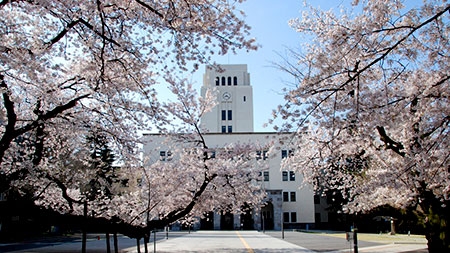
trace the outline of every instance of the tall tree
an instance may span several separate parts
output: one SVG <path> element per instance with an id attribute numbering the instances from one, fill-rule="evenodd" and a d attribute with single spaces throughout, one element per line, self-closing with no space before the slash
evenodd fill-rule
<path id="1" fill-rule="evenodd" d="M 421 215 L 427 234 L 429 252 L 445 252 L 450 250 L 449 201 L 450 186 L 449 137 L 450 112 L 449 108 L 450 72 L 449 16 L 450 6 L 446 0 L 427 0 L 422 2 L 393 0 L 378 1 L 372 0 L 356 0 L 342 7 L 340 11 L 325 11 L 312 7 L 299 19 L 291 20 L 290 25 L 297 31 L 306 35 L 305 39 L 311 41 L 300 50 L 291 50 L 291 57 L 278 65 L 298 79 L 298 83 L 286 92 L 286 102 L 275 114 L 286 119 L 282 129 L 304 134 L 298 151 L 288 163 L 304 173 L 305 179 L 312 181 L 333 163 L 336 157 L 351 157 L 358 153 L 367 164 L 359 175 L 352 174 L 353 180 L 341 180 L 352 197 L 345 209 L 350 212 L 364 212 L 381 205 L 387 204 L 396 207 L 414 206 Z M 348 178 L 348 173 L 332 170 L 337 180 Z"/>
<path id="2" fill-rule="evenodd" d="M 132 197 L 136 169 L 140 167 L 138 149 L 140 130 L 171 128 L 167 110 L 158 99 L 156 84 L 180 85 L 178 77 L 196 69 L 200 63 L 209 63 L 212 55 L 217 53 L 221 55 L 241 49 L 246 50 L 255 50 L 254 39 L 248 39 L 249 28 L 235 9 L 241 1 L 220 0 L 216 1 L 193 0 L 173 1 L 143 1 L 139 0 L 115 1 L 60 1 L 38 0 L 27 1 L 3 0 L 0 5 L 0 172 L 6 184 L 2 185 L 1 191 L 12 187 L 16 189 L 32 189 L 37 204 L 63 212 L 74 214 L 83 214 L 81 186 L 86 178 L 93 178 L 92 171 L 88 170 L 89 150 L 82 146 L 91 128 L 106 134 L 120 161 L 124 161 L 123 171 L 130 167 L 130 186 L 126 193 Z M 123 206 L 119 205 L 115 209 L 101 213 L 102 217 L 114 217 Z M 109 204 L 126 202 L 124 194 L 111 199 Z M 118 215 L 118 224 L 128 219 Z"/>
<path id="3" fill-rule="evenodd" d="M 164 113 L 159 106 L 154 84 L 162 80 L 170 80 L 186 71 L 195 69 L 198 64 L 208 62 L 213 53 L 223 54 L 243 48 L 249 50 L 256 49 L 252 40 L 245 39 L 249 28 L 234 12 L 236 3 L 227 1 L 169 1 L 147 2 L 137 0 L 104 2 L 100 1 L 0 1 L 1 53 L 0 85 L 2 93 L 0 113 L 1 117 L 0 160 L 3 168 L 11 168 L 17 155 L 13 140 L 41 126 L 50 136 L 55 131 L 67 131 L 82 132 L 88 126 L 94 125 L 115 137 L 116 143 L 124 152 L 134 147 L 138 129 L 148 130 L 165 120 Z M 45 141 L 46 146 L 53 146 L 51 137 Z"/>

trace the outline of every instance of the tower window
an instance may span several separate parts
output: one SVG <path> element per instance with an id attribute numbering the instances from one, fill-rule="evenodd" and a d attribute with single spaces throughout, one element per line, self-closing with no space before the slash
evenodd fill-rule
<path id="1" fill-rule="evenodd" d="M 246 102 L 246 96 L 243 96 L 243 101 Z"/>
<path id="2" fill-rule="evenodd" d="M 222 86 L 225 86 L 226 82 L 226 78 L 224 77 L 221 78 L 222 84 Z"/>
<path id="3" fill-rule="evenodd" d="M 228 77 L 228 85 L 231 86 L 232 82 L 232 78 L 230 77 Z"/>
<path id="4" fill-rule="evenodd" d="M 232 126 L 228 126 L 228 133 L 232 133 Z"/>
<path id="5" fill-rule="evenodd" d="M 227 114 L 228 112 L 228 120 L 232 120 L 232 110 L 228 110 Z"/>
<path id="6" fill-rule="evenodd" d="M 219 86 L 220 82 L 220 78 L 218 77 L 216 77 L 215 81 L 215 85 L 218 86 Z"/>
<path id="7" fill-rule="evenodd" d="M 222 110 L 221 112 L 222 120 L 226 120 L 226 110 Z"/>
<path id="8" fill-rule="evenodd" d="M 221 132 L 224 133 L 226 133 L 226 126 L 222 126 Z"/>
<path id="9" fill-rule="evenodd" d="M 236 86 L 237 84 L 237 77 L 235 77 L 237 76 L 233 77 L 233 85 Z"/>

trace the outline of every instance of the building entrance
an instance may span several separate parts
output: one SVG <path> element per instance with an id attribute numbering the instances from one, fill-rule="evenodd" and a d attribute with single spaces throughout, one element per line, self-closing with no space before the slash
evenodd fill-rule
<path id="1" fill-rule="evenodd" d="M 241 214 L 240 219 L 241 223 L 240 225 L 240 229 L 247 230 L 253 230 L 254 228 L 254 222 L 251 211 L 249 210 L 245 211 L 247 212 Z"/>
<path id="2" fill-rule="evenodd" d="M 205 230 L 213 230 L 214 228 L 214 213 L 212 212 L 210 212 L 205 214 L 205 217 L 200 220 L 200 229 Z"/>
<path id="3" fill-rule="evenodd" d="M 223 230 L 233 230 L 234 228 L 233 224 L 234 222 L 234 216 L 232 213 L 226 212 L 227 213 L 222 213 L 221 218 L 220 225 L 220 229 Z"/>
<path id="4" fill-rule="evenodd" d="M 261 221 L 262 229 L 265 230 L 273 230 L 274 228 L 274 207 L 272 203 L 270 202 L 268 202 L 261 210 Z"/>

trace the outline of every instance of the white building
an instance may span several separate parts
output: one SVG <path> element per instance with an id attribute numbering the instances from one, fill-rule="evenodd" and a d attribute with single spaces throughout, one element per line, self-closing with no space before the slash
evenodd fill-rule
<path id="1" fill-rule="evenodd" d="M 266 150 L 260 150 L 257 159 L 264 159 L 268 164 L 269 170 L 263 172 L 264 177 L 263 186 L 267 193 L 267 203 L 258 214 L 254 213 L 250 216 L 212 213 L 208 218 L 201 221 L 200 228 L 207 229 L 234 229 L 241 226 L 245 229 L 256 229 L 260 230 L 267 229 L 281 230 L 283 221 L 285 228 L 308 228 L 315 223 L 314 198 L 313 191 L 307 187 L 300 188 L 301 176 L 291 171 L 281 171 L 280 166 L 282 159 L 287 157 L 293 149 L 279 141 L 283 138 L 292 138 L 293 135 L 253 131 L 253 94 L 250 82 L 250 75 L 247 71 L 247 65 L 222 65 L 220 70 L 212 69 L 207 67 L 204 75 L 201 93 L 203 96 L 207 89 L 215 87 L 218 91 L 218 105 L 201 119 L 201 125 L 210 131 L 204 135 L 209 147 L 219 149 L 227 144 L 234 142 L 248 142 L 257 143 L 262 146 L 273 141 L 278 154 L 267 155 Z M 143 147 L 146 154 L 157 158 L 167 154 L 163 146 L 159 151 L 154 151 L 154 154 L 149 154 L 150 150 L 154 150 L 156 143 L 160 145 L 161 141 L 151 141 Z M 164 138 L 157 134 L 147 134 L 143 137 L 153 139 Z"/>

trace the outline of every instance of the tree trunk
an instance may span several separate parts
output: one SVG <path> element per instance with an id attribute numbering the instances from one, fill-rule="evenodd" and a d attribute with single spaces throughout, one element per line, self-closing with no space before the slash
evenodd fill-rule
<path id="1" fill-rule="evenodd" d="M 84 201 L 83 208 L 83 214 L 84 216 L 82 232 L 82 253 L 86 253 L 86 248 L 87 234 L 86 229 L 87 231 L 87 201 Z"/>
<path id="2" fill-rule="evenodd" d="M 450 233 L 448 225 L 447 225 L 449 220 L 448 215 L 443 213 L 439 214 L 431 212 L 427 214 L 425 221 L 426 236 L 428 248 L 429 253 L 433 253 L 450 252 L 450 241 L 449 239 Z"/>
<path id="3" fill-rule="evenodd" d="M 450 201 L 445 201 L 443 202 L 439 199 L 429 190 L 426 190 L 421 193 L 421 201 L 420 206 L 424 214 L 424 225 L 425 229 L 428 248 L 429 253 L 433 253 L 450 252 L 450 227 L 448 223 L 450 220 Z"/>
<path id="4" fill-rule="evenodd" d="M 106 232 L 106 247 L 107 253 L 110 253 L 111 252 L 110 241 L 110 236 L 109 232 Z"/>
<path id="5" fill-rule="evenodd" d="M 114 252 L 117 253 L 118 253 L 118 243 L 117 232 L 114 232 L 114 237 L 113 235 L 114 241 Z"/>
<path id="6" fill-rule="evenodd" d="M 137 253 L 141 253 L 140 246 L 140 238 L 136 238 L 137 248 Z"/>
<path id="7" fill-rule="evenodd" d="M 144 247 L 145 253 L 148 253 L 148 248 L 149 236 L 150 235 L 146 234 L 144 236 Z"/>

